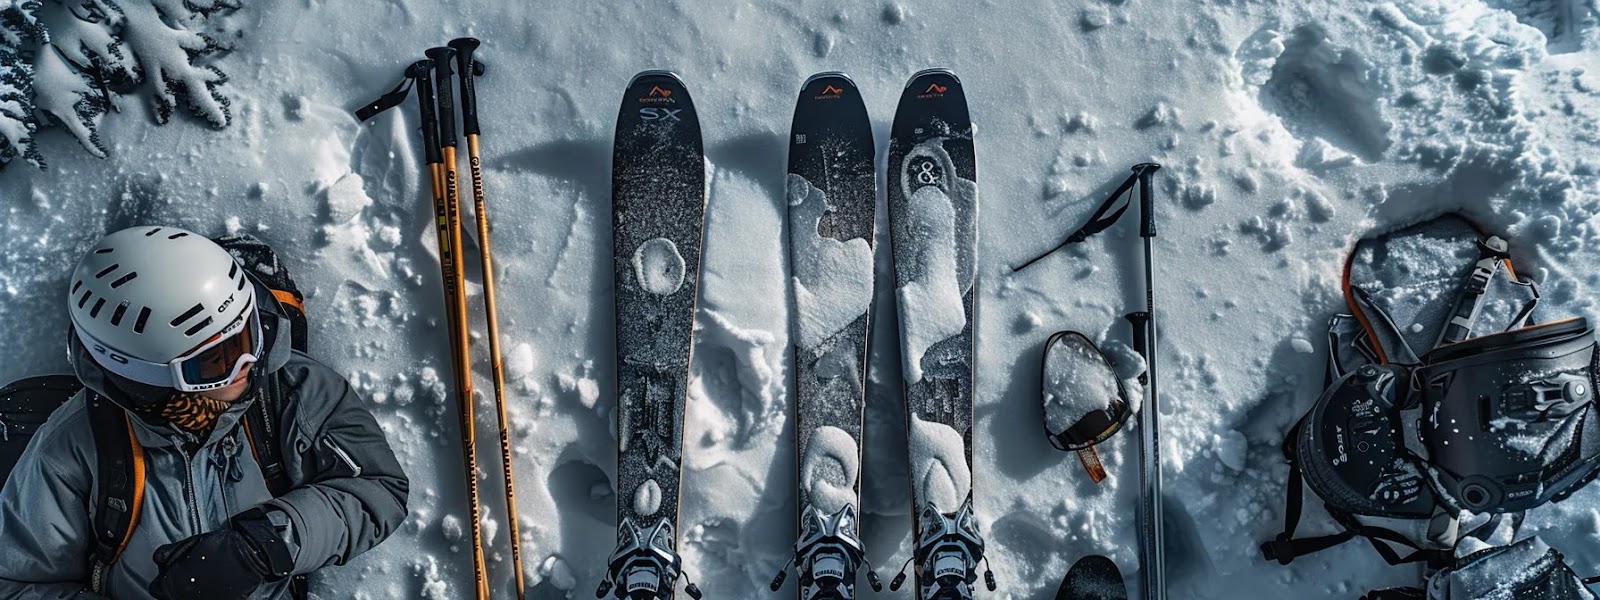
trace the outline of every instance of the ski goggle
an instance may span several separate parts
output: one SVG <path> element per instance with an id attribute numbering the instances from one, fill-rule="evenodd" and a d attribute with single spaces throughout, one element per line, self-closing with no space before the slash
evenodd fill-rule
<path id="1" fill-rule="evenodd" d="M 99 364 L 113 373 L 136 382 L 154 386 L 173 388 L 183 392 L 200 392 L 225 387 L 234 383 L 242 372 L 259 359 L 264 341 L 256 311 L 252 307 L 222 330 L 188 352 L 166 363 L 149 362 L 117 352 L 93 337 L 82 328 L 75 328 L 82 342 L 94 353 Z"/>
<path id="2" fill-rule="evenodd" d="M 1086 336 L 1074 331 L 1062 331 L 1054 334 L 1047 341 L 1043 361 L 1043 402 L 1046 413 L 1046 433 L 1051 444 L 1059 450 L 1076 452 L 1092 480 L 1098 483 L 1107 476 L 1094 447 L 1108 439 L 1123 427 L 1130 414 L 1126 390 L 1105 356 Z"/>

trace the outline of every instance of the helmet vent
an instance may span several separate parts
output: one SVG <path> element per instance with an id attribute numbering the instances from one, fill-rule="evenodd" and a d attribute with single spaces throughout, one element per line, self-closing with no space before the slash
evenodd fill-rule
<path id="1" fill-rule="evenodd" d="M 115 263 L 98 272 L 95 276 L 96 279 L 101 279 L 118 269 L 120 265 Z"/>
<path id="2" fill-rule="evenodd" d="M 81 309 L 86 305 L 88 301 L 92 294 L 91 290 L 85 290 L 77 303 L 77 307 Z"/>
<path id="3" fill-rule="evenodd" d="M 245 278 L 240 277 L 237 282 L 236 289 L 241 291 L 244 289 L 246 282 Z"/>
<path id="4" fill-rule="evenodd" d="M 100 248 L 95 250 L 93 254 L 105 254 L 114 252 L 114 248 L 107 247 L 105 248 Z"/>
<path id="5" fill-rule="evenodd" d="M 119 326 L 129 306 L 129 303 L 125 301 L 120 303 L 114 311 L 109 322 L 114 326 Z"/>
<path id="6" fill-rule="evenodd" d="M 105 304 L 105 298 L 98 298 L 90 311 L 90 318 L 98 318 L 98 314 Z"/>
<path id="7" fill-rule="evenodd" d="M 82 280 L 77 280 L 68 294 L 76 294 L 82 286 L 83 284 Z"/>
<path id="8" fill-rule="evenodd" d="M 140 311 L 133 328 L 134 333 L 143 333 L 148 319 L 150 317 L 151 311 L 149 307 L 141 307 Z"/>
<path id="9" fill-rule="evenodd" d="M 173 240 L 184 237 L 189 234 L 185 232 L 179 232 L 181 233 L 174 234 L 167 237 L 168 240 Z"/>
<path id="10" fill-rule="evenodd" d="M 131 271 L 111 283 L 110 287 L 114 289 L 123 285 L 137 277 L 137 271 Z"/>
<path id="11" fill-rule="evenodd" d="M 169 326 L 176 327 L 192 318 L 200 313 L 204 308 L 202 304 L 196 303 L 192 307 L 169 322 Z"/>
<path id="12" fill-rule="evenodd" d="M 185 336 L 192 336 L 206 327 L 211 324 L 215 320 L 209 316 L 185 331 Z"/>
<path id="13" fill-rule="evenodd" d="M 152 236 L 161 231 L 161 227 L 157 227 L 152 229 L 144 234 L 147 237 Z"/>
<path id="14" fill-rule="evenodd" d="M 228 279 L 233 279 L 238 274 L 239 266 L 236 262 L 231 265 L 230 270 L 228 274 Z"/>

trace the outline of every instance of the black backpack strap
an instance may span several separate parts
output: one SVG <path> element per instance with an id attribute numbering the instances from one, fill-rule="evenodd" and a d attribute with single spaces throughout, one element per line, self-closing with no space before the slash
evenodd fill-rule
<path id="1" fill-rule="evenodd" d="M 91 590 L 103 594 L 106 573 L 126 546 L 137 523 L 142 506 L 145 478 L 145 456 L 134 432 L 130 418 L 123 409 L 97 394 L 90 392 L 86 394 L 89 417 L 95 440 L 98 469 L 98 481 L 93 522 L 95 538 L 95 544 L 90 566 Z"/>
<path id="2" fill-rule="evenodd" d="M 1290 470 L 1287 486 L 1284 530 L 1272 539 L 1262 543 L 1259 547 L 1264 559 L 1284 565 L 1290 564 L 1295 558 L 1327 549 L 1359 537 L 1367 538 L 1377 552 L 1392 566 L 1415 562 L 1425 562 L 1430 568 L 1437 569 L 1449 564 L 1451 553 L 1446 549 L 1425 549 L 1398 532 L 1386 528 L 1362 524 L 1352 515 L 1329 506 L 1325 509 L 1344 530 L 1334 534 L 1302 538 L 1293 537 L 1301 520 L 1304 498 L 1303 474 L 1292 453 L 1291 445 L 1303 423 L 1291 428 L 1284 441 L 1283 448 Z M 1411 553 L 1401 557 L 1388 543 L 1397 544 L 1414 549 Z"/>
<path id="3" fill-rule="evenodd" d="M 278 428 L 279 414 L 283 402 L 277 377 L 265 376 L 264 392 L 244 415 L 245 432 L 254 456 L 260 466 L 269 492 L 275 497 L 282 496 L 293 488 L 284 463 Z M 291 578 L 290 588 L 293 599 L 306 600 L 309 596 L 309 583 L 306 575 L 296 575 Z"/>
<path id="4" fill-rule="evenodd" d="M 246 435 L 255 458 L 261 469 L 269 492 L 275 497 L 282 495 L 291 489 L 286 469 L 283 462 L 281 448 L 278 438 L 276 410 L 279 404 L 278 393 L 278 385 L 275 377 L 270 375 L 265 378 L 264 392 L 244 415 Z"/>

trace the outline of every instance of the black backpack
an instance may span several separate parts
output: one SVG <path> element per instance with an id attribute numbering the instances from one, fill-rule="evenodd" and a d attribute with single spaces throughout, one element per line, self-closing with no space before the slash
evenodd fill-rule
<path id="1" fill-rule="evenodd" d="M 92 519 L 96 538 L 91 559 L 90 589 L 103 594 L 103 577 L 108 567 L 117 560 L 130 538 L 141 512 L 145 482 L 144 450 L 133 433 L 132 419 L 124 409 L 93 392 L 85 396 L 95 443 L 99 478 Z M 52 413 L 84 388 L 74 375 L 39 375 L 18 380 L 0 388 L 0 485 L 4 484 L 34 434 Z M 303 352 L 308 348 L 303 296 L 271 247 L 250 235 L 225 236 L 215 240 L 271 292 L 286 314 L 291 330 L 291 348 Z M 291 490 L 276 432 L 282 398 L 275 381 L 268 377 L 265 391 L 244 417 L 243 424 L 248 443 L 263 472 L 268 491 L 276 498 Z M 308 598 L 308 583 L 304 575 L 296 575 L 290 585 L 294 599 Z"/>

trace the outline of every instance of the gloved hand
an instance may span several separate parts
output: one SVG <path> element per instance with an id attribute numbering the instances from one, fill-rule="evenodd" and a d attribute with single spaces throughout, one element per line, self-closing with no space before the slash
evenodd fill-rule
<path id="1" fill-rule="evenodd" d="M 245 600 L 263 584 L 287 577 L 294 564 L 286 545 L 262 509 L 258 507 L 235 516 L 227 528 L 190 537 L 158 548 L 153 556 L 159 573 L 149 587 L 150 594 L 159 599 L 172 600 L 202 599 L 211 600 Z"/>

